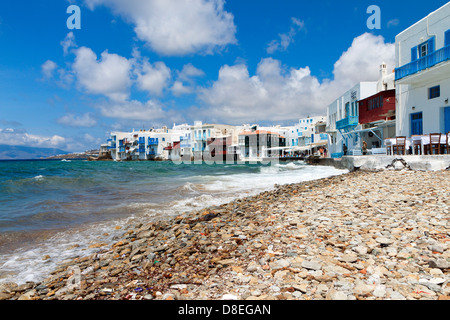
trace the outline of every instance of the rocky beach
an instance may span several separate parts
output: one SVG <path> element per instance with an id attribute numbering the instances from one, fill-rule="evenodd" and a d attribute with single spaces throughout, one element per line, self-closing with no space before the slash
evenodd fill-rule
<path id="1" fill-rule="evenodd" d="M 46 279 L 38 283 L 28 282 L 24 284 L 6 283 L 0 284 L 0 300 L 450 300 L 450 171 L 383 170 L 379 171 L 358 171 L 343 175 L 295 184 L 276 186 L 275 190 L 195 212 L 157 221 L 135 221 L 121 228 L 122 236 L 116 238 L 114 244 L 92 243 L 90 248 L 98 248 L 97 253 L 65 261 Z"/>

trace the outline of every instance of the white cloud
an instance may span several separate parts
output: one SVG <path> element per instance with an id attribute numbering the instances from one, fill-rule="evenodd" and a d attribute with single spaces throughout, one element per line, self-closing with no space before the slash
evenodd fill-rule
<path id="1" fill-rule="evenodd" d="M 294 40 L 294 38 L 298 32 L 299 31 L 303 29 L 304 29 L 305 25 L 304 21 L 302 21 L 296 18 L 291 18 L 291 26 L 289 32 L 283 34 L 279 34 L 279 39 L 275 40 L 272 40 L 268 45 L 267 49 L 267 53 L 272 54 L 277 51 L 286 51 L 289 46 Z"/>
<path id="2" fill-rule="evenodd" d="M 77 78 L 79 85 L 89 93 L 103 95 L 113 100 L 119 101 L 123 101 L 127 99 L 129 95 L 129 89 L 132 83 L 131 76 L 132 62 L 127 59 L 116 54 L 111 54 L 105 51 L 101 54 L 101 59 L 97 61 L 97 56 L 90 48 L 82 47 L 75 51 L 76 58 L 73 64 L 73 70 Z"/>
<path id="3" fill-rule="evenodd" d="M 201 77 L 205 75 L 203 71 L 197 68 L 190 63 L 184 65 L 182 70 L 178 72 L 177 80 L 174 83 L 171 89 L 172 93 L 176 96 L 180 96 L 186 94 L 192 94 L 195 90 L 195 82 L 194 78 Z"/>
<path id="4" fill-rule="evenodd" d="M 388 29 L 389 28 L 393 26 L 398 26 L 400 24 L 400 20 L 398 19 L 391 19 L 393 20 L 389 20 L 387 24 Z"/>
<path id="5" fill-rule="evenodd" d="M 54 72 L 57 68 L 57 64 L 54 62 L 50 60 L 48 60 L 41 66 L 41 70 L 43 75 L 45 79 L 50 79 L 53 77 L 54 73 Z"/>
<path id="6" fill-rule="evenodd" d="M 378 80 L 379 74 L 379 69 L 382 62 L 385 62 L 389 68 L 393 69 L 395 65 L 395 44 L 391 43 L 385 43 L 383 36 L 375 36 L 369 33 L 366 33 L 354 39 L 350 48 L 346 51 L 334 65 L 334 75 L 335 81 L 347 87 L 351 87 L 358 82 L 363 81 L 374 81 Z"/>
<path id="7" fill-rule="evenodd" d="M 134 26 L 137 37 L 148 44 L 153 50 L 160 54 L 172 56 L 180 56 L 195 53 L 211 54 L 216 50 L 222 48 L 227 45 L 236 43 L 234 19 L 232 14 L 224 10 L 224 0 L 130 0 L 126 1 L 120 0 L 85 0 L 86 4 L 92 9 L 100 5 L 104 5 L 112 9 L 114 13 L 123 17 Z"/>
<path id="8" fill-rule="evenodd" d="M 169 86 L 169 82 L 171 78 L 171 70 L 162 62 L 157 62 L 153 64 L 149 63 L 148 61 L 144 61 L 143 65 L 136 67 L 140 70 L 136 70 L 137 76 L 137 82 L 138 88 L 144 91 L 148 91 L 152 95 L 160 96 L 163 94 L 163 90 Z"/>
<path id="9" fill-rule="evenodd" d="M 182 70 L 180 71 L 178 75 L 178 79 L 182 81 L 189 81 L 193 78 L 196 77 L 200 77 L 205 75 L 205 73 L 201 70 L 197 68 L 190 63 L 184 65 Z"/>
<path id="10" fill-rule="evenodd" d="M 237 64 L 233 66 L 223 66 L 219 72 L 218 79 L 209 87 L 201 89 L 199 96 L 205 107 L 196 112 L 202 117 L 217 121 L 226 119 L 230 122 L 238 124 L 243 122 L 264 121 L 271 120 L 275 121 L 290 120 L 308 115 L 325 114 L 327 106 L 340 95 L 357 83 L 363 81 L 377 81 L 379 77 L 379 66 L 384 61 L 390 66 L 394 66 L 395 45 L 389 43 L 385 43 L 383 38 L 366 33 L 354 39 L 352 45 L 340 58 L 334 65 L 334 79 L 326 79 L 321 82 L 318 78 L 312 75 L 309 67 L 290 70 L 282 65 L 280 61 L 269 58 L 261 60 L 255 75 L 251 76 L 245 64 Z"/>
<path id="11" fill-rule="evenodd" d="M 77 47 L 75 41 L 75 37 L 73 32 L 69 32 L 66 36 L 64 40 L 60 43 L 63 48 L 64 54 L 65 55 L 67 55 L 69 53 L 69 49 L 72 48 Z"/>
<path id="12" fill-rule="evenodd" d="M 22 129 L 0 128 L 0 140 L 4 144 L 12 145 L 29 146 L 48 148 L 65 148 L 67 142 L 65 138 L 60 136 L 56 135 L 50 137 L 37 135 L 33 135 L 28 133 Z"/>
<path id="13" fill-rule="evenodd" d="M 81 116 L 77 116 L 73 114 L 68 114 L 62 117 L 57 120 L 58 123 L 61 124 L 73 127 L 91 127 L 96 126 L 97 122 L 93 117 L 91 113 L 86 113 Z"/>

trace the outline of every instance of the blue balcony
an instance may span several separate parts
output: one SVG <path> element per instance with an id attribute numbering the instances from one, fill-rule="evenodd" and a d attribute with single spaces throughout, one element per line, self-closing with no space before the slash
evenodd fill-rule
<path id="1" fill-rule="evenodd" d="M 110 145 L 107 147 L 107 149 L 112 150 L 112 149 L 116 149 L 116 144 L 115 143 Z"/>
<path id="2" fill-rule="evenodd" d="M 347 128 L 348 127 L 357 126 L 358 124 L 358 116 L 350 116 L 348 117 L 336 122 L 336 127 L 338 130 Z"/>
<path id="3" fill-rule="evenodd" d="M 138 152 L 141 153 L 145 153 L 145 147 L 139 147 Z"/>
<path id="4" fill-rule="evenodd" d="M 119 152 L 125 152 L 125 147 L 121 146 L 123 147 L 119 147 Z"/>
<path id="5" fill-rule="evenodd" d="M 159 142 L 158 138 L 148 138 L 148 145 L 158 145 L 159 143 Z"/>
<path id="6" fill-rule="evenodd" d="M 442 62 L 448 61 L 450 58 L 450 46 L 447 46 L 430 54 L 424 57 L 418 59 L 410 63 L 396 69 L 395 72 L 395 77 L 396 81 L 424 70 L 432 67 Z"/>
<path id="7" fill-rule="evenodd" d="M 139 137 L 139 144 L 145 144 L 145 138 L 143 137 Z"/>
<path id="8" fill-rule="evenodd" d="M 152 156 L 153 154 L 153 156 L 156 155 L 156 151 L 152 150 L 150 150 L 149 152 L 148 150 L 148 155 Z"/>
<path id="9" fill-rule="evenodd" d="M 123 140 L 119 140 L 119 147 L 125 146 L 124 145 L 124 141 Z"/>

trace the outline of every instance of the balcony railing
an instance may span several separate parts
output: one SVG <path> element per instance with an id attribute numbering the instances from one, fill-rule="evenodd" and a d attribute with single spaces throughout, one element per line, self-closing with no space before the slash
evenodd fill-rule
<path id="1" fill-rule="evenodd" d="M 158 138 L 148 138 L 148 145 L 158 145 L 159 143 L 159 142 Z"/>
<path id="2" fill-rule="evenodd" d="M 336 122 L 336 127 L 339 131 L 339 129 L 343 129 L 350 126 L 354 126 L 358 125 L 358 117 L 356 116 L 350 116 L 348 117 L 343 119 Z"/>
<path id="3" fill-rule="evenodd" d="M 446 61 L 450 59 L 450 46 L 447 46 L 434 52 L 428 55 L 418 59 L 410 63 L 396 69 L 395 72 L 395 79 L 399 80 L 408 76 L 424 70 L 432 67 L 442 62 Z"/>

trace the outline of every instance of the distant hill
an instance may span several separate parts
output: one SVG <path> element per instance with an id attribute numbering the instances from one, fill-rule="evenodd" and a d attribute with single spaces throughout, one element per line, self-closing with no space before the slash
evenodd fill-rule
<path id="1" fill-rule="evenodd" d="M 53 148 L 40 148 L 24 146 L 20 146 L 0 145 L 0 160 L 27 160 L 47 158 L 52 156 L 59 155 L 68 154 L 68 152 L 59 149 Z"/>

